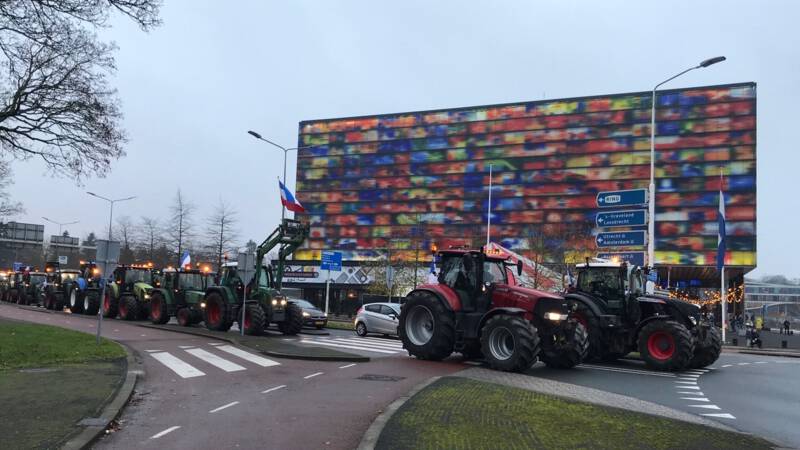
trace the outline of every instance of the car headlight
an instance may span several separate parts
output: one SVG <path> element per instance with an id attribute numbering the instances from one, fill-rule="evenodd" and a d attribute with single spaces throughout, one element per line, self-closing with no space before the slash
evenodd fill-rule
<path id="1" fill-rule="evenodd" d="M 322 316 L 326 318 L 327 318 L 328 314 L 327 313 L 323 313 Z"/>
<path id="2" fill-rule="evenodd" d="M 545 314 L 545 319 L 553 321 L 559 321 L 567 319 L 567 315 L 556 312 L 548 312 L 546 313 Z"/>
<path id="3" fill-rule="evenodd" d="M 303 318 L 304 317 L 310 317 L 310 314 L 308 312 L 304 311 L 302 313 Z"/>

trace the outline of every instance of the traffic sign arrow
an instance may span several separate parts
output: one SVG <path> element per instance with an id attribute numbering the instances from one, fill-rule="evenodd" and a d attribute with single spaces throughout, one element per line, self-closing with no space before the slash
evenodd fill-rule
<path id="1" fill-rule="evenodd" d="M 596 223 L 598 227 L 610 227 L 633 226 L 647 225 L 647 215 L 645 210 L 624 210 L 622 211 L 618 211 L 598 212 L 596 216 Z"/>
<path id="2" fill-rule="evenodd" d="M 611 232 L 599 233 L 596 237 L 596 245 L 599 247 L 630 247 L 643 246 L 645 243 L 645 231 L 625 231 L 623 232 Z"/>
<path id="3" fill-rule="evenodd" d="M 647 189 L 633 189 L 631 190 L 626 190 L 599 192 L 596 198 L 597 205 L 600 207 L 609 207 L 624 206 L 646 204 L 648 203 Z"/>

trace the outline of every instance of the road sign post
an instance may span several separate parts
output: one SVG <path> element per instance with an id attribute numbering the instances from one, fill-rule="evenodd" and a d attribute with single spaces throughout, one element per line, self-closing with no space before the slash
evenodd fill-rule
<path id="1" fill-rule="evenodd" d="M 337 271 L 341 271 L 342 265 L 342 253 L 334 251 L 324 250 L 322 253 L 320 269 L 323 270 L 327 270 L 326 290 L 325 297 L 325 314 L 328 315 L 329 311 L 329 301 L 330 279 L 330 274 L 331 270 Z"/>
<path id="2" fill-rule="evenodd" d="M 98 310 L 98 321 L 96 337 L 96 342 L 99 346 L 101 333 L 103 313 L 103 308 L 102 306 L 104 302 L 107 284 L 111 281 L 111 276 L 117 265 L 120 252 L 120 242 L 116 241 L 102 240 L 97 240 L 95 259 L 97 263 L 101 264 L 101 279 L 102 287 L 99 301 L 101 306 Z"/>
<path id="3" fill-rule="evenodd" d="M 242 281 L 243 285 L 242 304 L 241 310 L 240 333 L 244 337 L 244 328 L 246 309 L 246 303 L 247 287 L 255 273 L 255 267 L 256 263 L 254 254 L 246 252 L 243 252 L 238 254 L 237 263 L 237 273 Z"/>
<path id="4" fill-rule="evenodd" d="M 637 205 L 643 205 L 648 203 L 647 189 L 633 189 L 631 190 L 607 191 L 598 193 L 596 197 L 597 206 L 602 208 L 613 207 Z"/>

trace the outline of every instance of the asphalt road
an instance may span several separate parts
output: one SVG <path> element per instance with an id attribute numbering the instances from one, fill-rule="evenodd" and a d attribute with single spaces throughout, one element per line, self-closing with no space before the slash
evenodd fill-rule
<path id="1" fill-rule="evenodd" d="M 405 358 L 378 358 L 368 363 L 317 362 L 270 358 L 230 346 L 227 342 L 147 328 L 117 320 L 105 320 L 103 326 L 103 335 L 122 342 L 134 350 L 142 362 L 145 373 L 139 380 L 132 400 L 120 417 L 120 429 L 98 442 L 94 448 L 266 448 L 299 449 L 317 448 L 354 449 L 374 418 L 390 403 L 429 377 L 451 373 L 465 367 L 457 361 L 437 363 Z M 91 332 L 95 329 L 95 319 L 82 316 L 31 311 L 0 303 L 0 316 Z"/>
<path id="2" fill-rule="evenodd" d="M 529 375 L 585 386 L 625 395 L 656 403 L 712 419 L 741 431 L 761 436 L 784 446 L 800 448 L 800 408 L 798 404 L 800 388 L 800 359 L 727 353 L 723 353 L 718 361 L 705 371 L 689 371 L 678 373 L 653 372 L 647 369 L 641 361 L 623 360 L 613 364 L 586 364 L 572 370 L 563 371 L 550 369 L 539 363 L 528 371 Z"/>

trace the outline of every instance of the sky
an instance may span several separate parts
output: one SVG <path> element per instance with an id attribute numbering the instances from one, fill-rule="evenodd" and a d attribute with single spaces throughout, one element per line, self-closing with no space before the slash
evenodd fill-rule
<path id="1" fill-rule="evenodd" d="M 122 103 L 128 137 L 127 156 L 115 162 L 106 179 L 92 178 L 79 185 L 72 179 L 49 176 L 40 160 L 14 162 L 15 184 L 8 191 L 27 208 L 17 221 L 42 223 L 41 215 L 62 222 L 77 220 L 81 223 L 67 227 L 72 235 L 85 236 L 90 230 L 105 236 L 108 219 L 108 204 L 85 194 L 87 190 L 109 197 L 138 197 L 115 207 L 115 216 L 166 218 L 177 188 L 196 205 L 198 228 L 221 199 L 238 209 L 242 241 L 263 239 L 281 220 L 277 179 L 283 171 L 283 152 L 245 134 L 251 129 L 286 147 L 297 146 L 298 122 L 305 120 L 648 90 L 661 81 L 711 56 L 726 55 L 726 62 L 690 73 L 664 86 L 672 88 L 753 81 L 758 83 L 758 269 L 750 275 L 782 274 L 800 278 L 800 239 L 794 234 L 800 221 L 800 201 L 794 186 L 800 161 L 792 136 L 798 130 L 796 109 L 800 79 L 800 2 L 792 1 L 496 1 L 405 1 L 401 2 L 302 0 L 291 1 L 237 1 L 165 0 L 162 26 L 146 34 L 123 17 L 114 17 L 109 28 L 98 31 L 101 39 L 117 42 L 117 72 L 112 78 Z M 289 153 L 288 186 L 294 191 L 295 159 Z M 45 235 L 58 233 L 58 226 L 46 223 Z"/>

